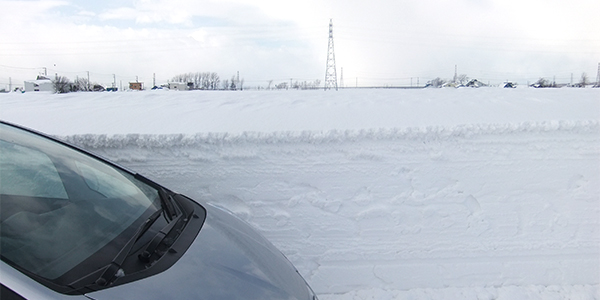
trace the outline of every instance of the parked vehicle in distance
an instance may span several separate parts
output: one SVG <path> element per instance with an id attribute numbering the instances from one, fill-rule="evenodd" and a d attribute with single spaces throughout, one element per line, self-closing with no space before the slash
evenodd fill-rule
<path id="1" fill-rule="evenodd" d="M 78 148 L 37 132 L 4 122 L 0 122 L 0 243 L 1 299 L 145 299 L 291 299 L 314 300 L 316 296 L 291 263 L 269 242 L 247 224 L 230 213 L 204 202 L 196 201 L 168 189 L 140 175 Z"/>

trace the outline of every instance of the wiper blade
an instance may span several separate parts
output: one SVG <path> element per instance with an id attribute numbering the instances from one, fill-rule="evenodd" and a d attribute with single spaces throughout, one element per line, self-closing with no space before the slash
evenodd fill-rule
<path id="1" fill-rule="evenodd" d="M 162 188 L 158 190 L 161 203 L 161 208 L 152 214 L 140 227 L 132 237 L 121 250 L 102 274 L 96 281 L 96 285 L 107 286 L 119 277 L 125 276 L 121 266 L 132 250 L 134 245 L 137 241 L 150 227 L 163 212 L 168 224 L 158 232 L 145 249 L 138 257 L 142 262 L 149 262 L 151 256 L 158 252 L 166 247 L 169 248 L 181 232 L 181 225 L 187 223 L 188 219 L 183 217 L 183 213 L 179 208 L 171 194 Z M 175 228 L 179 229 L 176 231 L 172 230 Z"/>
<path id="2" fill-rule="evenodd" d="M 182 231 L 181 229 L 184 224 L 187 223 L 188 219 L 183 217 L 183 214 L 179 214 L 179 215 L 158 232 L 153 238 L 144 251 L 141 252 L 138 256 L 139 260 L 145 263 L 150 263 L 151 258 L 154 254 L 158 254 L 157 258 L 161 257 L 165 252 L 169 250 Z"/>
<path id="3" fill-rule="evenodd" d="M 166 191 L 162 188 L 160 188 L 159 191 L 159 195 L 161 203 L 161 205 L 166 214 L 167 218 L 171 221 L 172 220 L 180 214 L 180 212 L 178 209 L 174 199 L 172 198 L 171 194 Z"/>
<path id="4" fill-rule="evenodd" d="M 149 179 L 141 175 L 136 173 L 135 178 L 153 187 L 158 190 L 159 197 L 160 203 L 161 201 L 161 206 L 165 212 L 165 215 L 168 221 L 172 220 L 173 218 L 177 216 L 180 212 L 176 203 L 172 196 L 171 197 L 172 192 L 168 192 L 165 188 L 161 186 Z"/>
<path id="5" fill-rule="evenodd" d="M 133 247 L 136 242 L 151 226 L 159 217 L 163 211 L 163 209 L 159 209 L 150 216 L 138 229 L 135 233 L 128 241 L 111 262 L 102 274 L 95 282 L 98 285 L 103 286 L 107 286 L 119 277 L 123 277 L 124 273 L 121 266 L 131 251 Z"/>

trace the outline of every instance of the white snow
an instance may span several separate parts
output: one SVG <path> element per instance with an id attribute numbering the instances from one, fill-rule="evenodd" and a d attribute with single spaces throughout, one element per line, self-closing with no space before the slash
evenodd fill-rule
<path id="1" fill-rule="evenodd" d="M 0 94 L 0 118 L 60 137 L 113 160 L 192 197 L 201 198 L 228 209 L 253 225 L 287 255 L 323 300 L 360 299 L 600 299 L 600 89 L 521 89 L 482 88 L 468 89 L 299 91 L 187 92 L 163 91 L 54 94 L 42 93 Z"/>

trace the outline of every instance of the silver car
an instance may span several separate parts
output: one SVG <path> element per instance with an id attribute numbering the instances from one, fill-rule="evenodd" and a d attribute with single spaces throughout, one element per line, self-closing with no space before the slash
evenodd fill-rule
<path id="1" fill-rule="evenodd" d="M 209 204 L 193 200 L 170 190 L 148 179 L 80 149 L 39 133 L 0 121 L 0 163 L 1 299 L 224 299 L 291 299 L 314 300 L 316 296 L 291 263 L 270 243 L 247 224 L 229 213 Z"/>

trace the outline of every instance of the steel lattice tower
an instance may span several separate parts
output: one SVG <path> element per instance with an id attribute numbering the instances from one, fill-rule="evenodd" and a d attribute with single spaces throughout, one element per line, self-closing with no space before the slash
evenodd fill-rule
<path id="1" fill-rule="evenodd" d="M 333 35 L 333 28 L 332 19 L 330 19 L 329 28 L 328 52 L 327 57 L 327 61 L 325 79 L 325 85 L 324 89 L 326 90 L 331 88 L 335 88 L 336 92 L 338 89 L 337 78 L 335 60 L 334 48 Z"/>

